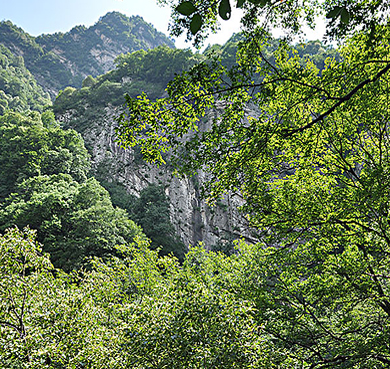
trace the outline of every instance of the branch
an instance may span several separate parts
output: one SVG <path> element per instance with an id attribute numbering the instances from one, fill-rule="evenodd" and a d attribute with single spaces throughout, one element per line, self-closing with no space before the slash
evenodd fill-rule
<path id="1" fill-rule="evenodd" d="M 0 320 L 0 326 L 5 326 L 11 328 L 15 330 L 20 334 L 21 332 L 20 333 L 20 329 L 17 325 L 4 321 Z"/>
<path id="2" fill-rule="evenodd" d="M 340 106 L 345 102 L 349 100 L 359 91 L 366 85 L 372 83 L 376 82 L 378 80 L 386 73 L 390 70 L 390 62 L 386 67 L 379 71 L 375 77 L 366 79 L 359 84 L 347 94 L 340 98 L 338 102 L 331 107 L 326 111 L 311 121 L 311 122 L 304 126 L 293 130 L 282 130 L 283 136 L 284 138 L 288 138 L 297 133 L 303 132 L 305 130 L 310 128 L 317 123 L 325 118 L 333 112 L 336 108 Z"/>

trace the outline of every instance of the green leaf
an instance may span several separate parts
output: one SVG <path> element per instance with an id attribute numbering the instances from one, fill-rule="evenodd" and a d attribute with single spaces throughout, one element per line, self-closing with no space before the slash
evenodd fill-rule
<path id="1" fill-rule="evenodd" d="M 220 4 L 219 5 L 219 15 L 220 15 L 222 19 L 226 20 L 230 19 L 231 15 L 231 8 L 229 0 L 221 0 Z"/>
<path id="2" fill-rule="evenodd" d="M 195 35 L 200 29 L 203 23 L 202 18 L 199 14 L 195 14 L 192 19 L 190 25 L 190 29 L 192 34 Z"/>
<path id="3" fill-rule="evenodd" d="M 236 6 L 237 8 L 241 8 L 245 2 L 245 0 L 237 0 L 237 5 Z"/>
<path id="4" fill-rule="evenodd" d="M 350 20 L 350 14 L 344 7 L 341 11 L 341 22 L 345 23 L 343 24 L 348 24 Z"/>
<path id="5" fill-rule="evenodd" d="M 176 11 L 183 15 L 188 16 L 189 16 L 195 12 L 197 10 L 195 6 L 189 1 L 186 1 L 181 3 L 176 7 Z"/>
<path id="6" fill-rule="evenodd" d="M 260 7 L 264 7 L 266 4 L 268 0 L 247 0 L 251 3 L 255 5 L 260 5 Z"/>
<path id="7" fill-rule="evenodd" d="M 327 13 L 326 18 L 328 19 L 332 19 L 338 17 L 340 13 L 342 8 L 338 6 L 335 6 L 334 8 Z"/>

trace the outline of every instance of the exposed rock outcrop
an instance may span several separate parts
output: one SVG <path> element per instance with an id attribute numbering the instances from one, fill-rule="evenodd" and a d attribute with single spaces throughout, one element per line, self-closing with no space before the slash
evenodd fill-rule
<path id="1" fill-rule="evenodd" d="M 95 171 L 104 169 L 107 180 L 117 181 L 123 184 L 129 193 L 138 196 L 142 189 L 153 183 L 163 185 L 169 199 L 171 220 L 179 236 L 187 247 L 202 241 L 206 248 L 210 248 L 218 244 L 222 244 L 240 237 L 245 237 L 248 241 L 255 242 L 243 218 L 236 209 L 241 203 L 240 197 L 228 195 L 212 208 L 200 197 L 199 187 L 205 179 L 205 173 L 200 173 L 194 178 L 181 177 L 173 176 L 171 170 L 166 166 L 157 167 L 149 165 L 142 161 L 133 149 L 123 150 L 116 141 L 115 123 L 114 116 L 118 113 L 114 107 L 106 107 L 90 121 L 87 128 L 83 130 L 82 134 L 86 144 L 90 151 L 92 159 L 92 166 Z M 73 116 L 76 112 L 69 111 L 57 118 L 67 127 L 72 128 Z"/>

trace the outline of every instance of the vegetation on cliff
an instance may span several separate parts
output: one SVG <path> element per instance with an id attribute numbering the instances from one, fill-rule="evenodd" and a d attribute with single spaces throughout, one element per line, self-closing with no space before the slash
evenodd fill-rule
<path id="1" fill-rule="evenodd" d="M 389 2 L 364 0 L 318 1 L 273 1 L 239 0 L 236 5 L 243 8 L 244 37 L 236 39 L 238 50 L 236 62 L 229 58 L 235 48 L 213 46 L 199 63 L 177 75 L 168 85 L 165 96 L 150 99 L 144 94 L 126 96 L 127 108 L 119 119 L 122 144 L 140 148 L 146 160 L 164 163 L 164 151 L 171 150 L 177 169 L 189 175 L 201 169 L 211 176 L 203 191 L 210 201 L 217 201 L 225 191 L 239 191 L 245 200 L 243 211 L 262 236 L 262 242 L 251 246 L 238 240 L 232 253 L 207 252 L 203 247 L 192 247 L 181 262 L 170 256 L 161 257 L 120 210 L 113 208 L 106 191 L 93 179 L 86 177 L 86 151 L 75 131 L 60 132 L 50 114 L 23 116 L 11 112 L 1 117 L 1 158 L 7 180 L 1 183 L 0 219 L 6 224 L 32 225 L 39 230 L 9 228 L 0 237 L 0 361 L 8 368 L 221 368 L 385 369 L 390 365 L 389 208 L 389 110 L 390 32 L 388 22 Z M 229 19 L 232 9 L 230 0 L 166 0 L 173 7 L 173 33 L 185 32 L 199 45 L 209 30 L 215 29 L 218 17 Z M 304 22 L 313 23 L 317 10 L 328 14 L 328 35 L 343 43 L 337 53 L 315 41 L 307 48 L 272 39 L 257 23 L 263 18 L 295 35 Z M 140 52 L 119 58 L 118 68 L 106 77 L 85 79 L 82 90 L 67 88 L 58 99 L 59 108 L 78 110 L 76 95 L 93 93 L 99 82 L 111 100 L 122 87 L 120 70 L 139 68 L 144 80 L 154 77 L 134 62 L 139 56 L 147 66 L 148 54 Z M 166 202 L 160 187 L 150 187 L 139 204 L 128 201 L 129 211 L 147 210 L 136 219 L 160 237 L 162 231 L 155 222 L 157 218 L 167 219 Z M 199 130 L 199 123 L 211 108 L 219 112 L 207 130 Z M 53 260 L 70 273 L 53 268 L 45 249 L 49 245 Z M 248 115 L 248 106 L 254 106 L 256 114 Z M 15 174 L 6 170 L 14 163 Z M 317 55 L 307 56 L 311 47 Z"/>
<path id="2" fill-rule="evenodd" d="M 4 46 L 0 44 L 0 116 L 9 110 L 24 112 L 30 110 L 34 110 L 42 112 L 45 106 L 51 105 L 51 102 L 47 93 L 44 93 L 42 87 L 38 85 L 35 79 L 28 69 L 25 67 L 23 57 L 14 55 L 11 51 Z"/>
<path id="3" fill-rule="evenodd" d="M 119 55 L 115 61 L 116 68 L 109 72 L 96 78 L 89 76 L 83 81 L 82 89 L 76 89 L 69 87 L 60 92 L 55 101 L 53 108 L 56 114 L 62 114 L 68 110 L 76 109 L 79 117 L 75 116 L 73 124 L 80 126 L 76 121 L 82 118 L 83 114 L 90 114 L 91 110 L 95 110 L 108 105 L 121 106 L 125 103 L 125 93 L 135 97 L 144 90 L 154 98 L 162 96 L 169 81 L 176 75 L 196 64 L 201 59 L 200 55 L 194 54 L 189 50 L 172 49 L 165 46 L 161 46 L 154 49 L 146 51 L 142 50 L 131 53 Z"/>
<path id="4" fill-rule="evenodd" d="M 50 252 L 52 261 L 56 267 L 69 271 L 80 267 L 88 256 L 97 256 L 106 257 L 116 253 L 116 246 L 130 244 L 136 235 L 141 235 L 141 229 L 132 222 L 124 210 L 113 207 L 108 193 L 94 178 L 88 178 L 90 165 L 89 158 L 81 137 L 74 130 L 63 130 L 57 125 L 45 127 L 39 113 L 32 113 L 28 116 L 23 116 L 17 113 L 9 113 L 0 117 L 0 228 L 3 232 L 7 228 L 16 225 L 22 228 L 28 226 L 36 230 L 38 240 L 43 243 L 45 252 Z"/>

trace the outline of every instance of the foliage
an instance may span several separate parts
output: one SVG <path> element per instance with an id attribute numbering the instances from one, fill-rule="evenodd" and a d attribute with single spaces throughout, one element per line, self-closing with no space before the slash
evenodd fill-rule
<path id="1" fill-rule="evenodd" d="M 36 110 L 42 112 L 43 108 L 51 103 L 48 96 L 37 83 L 35 79 L 25 67 L 23 58 L 20 56 L 16 56 L 8 49 L 2 45 L 0 45 L 0 114 L 2 115 L 8 110 L 23 112 L 30 110 Z"/>
<path id="2" fill-rule="evenodd" d="M 180 241 L 170 220 L 170 207 L 169 200 L 164 191 L 164 188 L 155 184 L 150 185 L 141 190 L 139 197 L 129 194 L 123 184 L 113 181 L 109 182 L 98 176 L 99 183 L 109 192 L 113 205 L 126 210 L 129 216 L 134 222 L 142 227 L 144 233 L 151 241 L 150 245 L 152 249 L 159 249 L 159 255 L 166 255 L 173 254 L 182 262 L 186 251 L 185 245 Z"/>
<path id="3" fill-rule="evenodd" d="M 302 29 L 306 26 L 314 28 L 315 24 L 315 17 L 319 15 L 326 15 L 327 21 L 327 36 L 331 39 L 340 40 L 348 36 L 353 35 L 356 30 L 362 30 L 370 34 L 370 40 L 375 39 L 375 26 L 381 26 L 387 23 L 389 5 L 387 1 L 381 0 L 357 0 L 353 1 L 347 0 L 338 1 L 330 0 L 321 2 L 316 0 L 286 0 L 282 1 L 264 0 L 239 0 L 235 1 L 225 0 L 209 0 L 205 1 L 195 0 L 191 1 L 181 0 L 159 0 L 160 3 L 171 6 L 172 11 L 170 29 L 172 35 L 178 36 L 185 32 L 188 40 L 193 40 L 195 46 L 200 46 L 210 32 L 215 32 L 219 26 L 219 18 L 226 20 L 230 19 L 232 12 L 236 10 L 234 6 L 243 10 L 242 24 L 245 30 L 250 32 L 260 25 L 267 30 L 276 29 L 281 30 L 290 38 L 302 33 Z"/>
<path id="4" fill-rule="evenodd" d="M 146 50 L 161 45 L 166 45 L 172 49 L 175 43 L 157 30 L 139 16 L 128 17 L 116 11 L 108 13 L 99 19 L 97 23 L 90 27 L 78 26 L 74 27 L 70 32 L 64 33 L 48 34 L 39 36 L 36 40 L 39 45 L 45 46 L 48 50 L 52 50 L 57 47 L 65 51 L 65 56 L 81 67 L 90 67 L 97 68 L 95 75 L 101 74 L 104 70 L 90 55 L 91 50 L 104 46 L 103 38 L 114 40 L 124 50 L 131 52 L 142 49 Z"/>
<path id="5" fill-rule="evenodd" d="M 37 59 L 43 55 L 43 49 L 35 42 L 35 38 L 31 36 L 15 25 L 10 21 L 0 21 L 0 27 L 1 41 L 2 45 L 9 49 L 13 54 L 18 55 L 22 50 L 24 55 L 25 53 L 24 51 L 28 50 L 29 58 L 33 59 Z M 16 52 L 18 49 L 19 53 Z"/>
<path id="6" fill-rule="evenodd" d="M 137 200 L 136 196 L 128 193 L 124 185 L 116 181 L 111 180 L 110 182 L 104 178 L 106 176 L 100 173 L 97 175 L 95 175 L 101 185 L 109 192 L 112 203 L 114 206 L 119 207 L 127 211 L 128 214 L 131 215 L 133 211 L 134 206 Z"/>
<path id="7" fill-rule="evenodd" d="M 87 113 L 83 107 L 88 106 L 88 111 L 100 108 L 102 106 L 112 105 L 117 106 L 123 105 L 125 101 L 124 95 L 136 96 L 144 90 L 154 98 L 162 96 L 168 82 L 177 74 L 189 68 L 193 65 L 202 57 L 195 55 L 189 50 L 172 49 L 166 46 L 159 46 L 154 49 L 146 51 L 142 50 L 131 53 L 119 55 L 116 59 L 116 65 L 115 69 L 101 76 L 94 80 L 87 77 L 83 84 L 83 88 L 79 90 L 75 90 L 68 87 L 57 96 L 53 107 L 56 114 L 61 114 L 70 109 L 77 109 L 79 113 L 75 120 L 82 120 L 82 115 Z M 74 123 L 78 126 L 78 122 Z"/>
<path id="8" fill-rule="evenodd" d="M 194 54 L 189 50 L 172 49 L 165 46 L 161 46 L 147 51 L 142 50 L 131 53 L 119 55 L 116 60 L 116 68 L 108 73 L 95 79 L 87 77 L 83 83 L 83 88 L 78 90 L 68 87 L 57 96 L 53 107 L 56 114 L 61 114 L 72 109 L 76 109 L 78 113 L 74 118 L 72 128 L 82 127 L 89 121 L 84 119 L 84 115 L 94 115 L 90 112 L 104 106 L 110 105 L 119 106 L 125 102 L 125 94 L 134 97 L 144 92 L 152 99 L 156 99 L 164 95 L 166 86 L 176 75 L 188 70 L 196 64 L 208 58 L 219 58 L 224 67 L 228 69 L 236 65 L 236 55 L 239 43 L 243 40 L 243 34 L 236 34 L 223 46 L 215 45 L 206 49 L 203 54 Z M 297 49 L 300 55 L 310 58 L 318 67 L 323 70 L 325 61 L 329 57 L 339 58 L 337 52 L 332 48 L 324 45 L 318 41 L 311 41 L 298 45 Z M 272 40 L 263 52 L 273 62 L 272 56 L 278 45 L 278 40 Z"/>
<path id="9" fill-rule="evenodd" d="M 53 114 L 49 112 L 42 115 L 48 127 L 44 126 L 38 113 L 30 113 L 28 117 L 15 113 L 9 113 L 1 117 L 0 140 L 1 153 L 0 158 L 0 230 L 17 224 L 21 228 L 28 226 L 37 230 L 38 240 L 44 244 L 44 250 L 50 253 L 55 266 L 68 270 L 79 267 L 87 255 L 105 256 L 115 254 L 115 246 L 129 243 L 137 235 L 141 234 L 140 229 L 129 219 L 124 210 L 114 208 L 107 192 L 93 179 L 87 179 L 90 164 L 88 155 L 80 135 L 72 130 L 62 130 L 58 125 L 53 123 Z"/>
<path id="10" fill-rule="evenodd" d="M 151 245 L 152 249 L 160 248 L 159 255 L 165 255 L 172 254 L 182 261 L 185 253 L 185 246 L 181 240 L 176 236 L 174 228 L 170 220 L 170 205 L 167 197 L 162 187 L 154 184 L 152 184 L 140 191 L 140 196 L 135 202 L 130 212 L 130 216 L 135 222 L 141 226 L 144 232 L 151 240 Z"/>
<path id="11" fill-rule="evenodd" d="M 199 55 L 194 54 L 189 50 L 172 49 L 162 46 L 146 52 L 142 50 L 126 55 L 122 54 L 116 58 L 116 63 L 117 69 L 113 71 L 112 76 L 116 81 L 124 78 L 144 80 L 154 84 L 159 84 L 165 87 L 170 80 L 177 74 L 182 72 L 183 70 L 188 69 L 200 59 Z"/>
<path id="12" fill-rule="evenodd" d="M 104 179 L 105 175 L 98 175 L 97 178 L 102 186 L 109 192 L 113 205 L 126 210 L 129 217 L 137 224 L 142 227 L 144 233 L 151 241 L 150 245 L 152 249 L 159 249 L 159 255 L 166 255 L 173 254 L 181 261 L 183 261 L 186 250 L 185 246 L 178 237 L 172 224 L 170 218 L 170 207 L 169 200 L 165 194 L 163 187 L 152 184 L 141 190 L 139 197 L 128 193 L 124 185 L 115 181 L 110 182 Z"/>
<path id="13" fill-rule="evenodd" d="M 41 115 L 41 119 L 44 127 L 48 128 L 53 127 L 58 127 L 60 126 L 58 122 L 56 121 L 55 116 L 52 110 L 45 110 Z"/>
<path id="14" fill-rule="evenodd" d="M 94 78 L 90 75 L 89 75 L 83 80 L 82 85 L 83 89 L 85 87 L 89 87 L 93 86 L 96 82 L 95 78 Z"/>
<path id="15" fill-rule="evenodd" d="M 325 61 L 329 58 L 339 61 L 340 57 L 336 49 L 318 40 L 314 41 L 308 41 L 294 44 L 294 48 L 302 59 L 302 63 L 308 60 L 314 63 L 317 68 L 321 71 L 325 68 Z M 205 56 L 211 60 L 215 58 L 221 61 L 221 65 L 228 71 L 233 70 L 238 67 L 236 55 L 242 43 L 245 42 L 245 33 L 239 33 L 233 35 L 223 46 L 217 45 L 208 46 L 203 53 Z M 262 49 L 263 59 L 275 66 L 275 56 L 281 40 L 279 39 L 268 38 L 266 43 L 262 45 Z M 254 74 L 252 76 L 254 82 L 258 83 L 262 81 L 262 76 Z M 229 72 L 227 73 L 226 80 L 228 81 Z M 290 51 L 289 55 L 292 56 L 292 52 Z"/>
<path id="16" fill-rule="evenodd" d="M 63 173 L 69 174 L 77 181 L 85 181 L 90 166 L 89 158 L 81 137 L 73 130 L 63 130 L 54 123 L 52 114 L 48 112 L 43 113 L 43 119 L 48 127 L 44 126 L 38 113 L 31 113 L 27 116 L 10 112 L 0 118 L 0 202 L 12 192 L 16 190 L 17 185 L 24 180 L 36 175 L 49 175 Z"/>
<path id="17" fill-rule="evenodd" d="M 8 197 L 0 209 L 0 222 L 2 230 L 15 224 L 20 227 L 28 226 L 37 230 L 38 240 L 43 243 L 45 251 L 50 253 L 51 259 L 55 266 L 68 271 L 79 267 L 87 256 L 97 256 L 106 257 L 116 253 L 115 246 L 120 245 L 125 245 L 132 241 L 136 235 L 141 235 L 141 231 L 128 217 L 124 210 L 113 207 L 108 192 L 94 179 L 89 179 L 81 184 L 72 179 L 68 174 L 37 176 L 25 180 L 17 187 L 17 192 Z"/>
<path id="18" fill-rule="evenodd" d="M 235 254 L 228 257 L 220 253 L 208 252 L 201 248 L 192 248 L 181 266 L 172 258 L 159 258 L 156 251 L 150 250 L 147 243 L 140 241 L 121 250 L 124 254 L 121 258 L 113 257 L 105 262 L 95 258 L 91 262 L 91 270 L 68 275 L 53 270 L 47 256 L 41 254 L 42 247 L 36 243 L 34 233 L 26 229 L 23 233 L 13 228 L 0 237 L 1 308 L 0 313 L 0 357 L 4 366 L 16 368 L 69 368 L 83 365 L 92 368 L 146 368 L 281 368 L 302 367 L 384 368 L 388 366 L 388 317 L 378 304 L 378 295 L 365 272 L 364 261 L 353 246 L 343 255 L 322 250 L 310 255 L 304 245 L 294 250 L 237 243 Z M 344 278 L 344 273 L 355 273 L 353 278 Z M 379 348 L 379 352 L 372 352 L 372 346 Z M 314 261 L 310 266 L 306 264 L 308 260 Z"/>
<path id="19" fill-rule="evenodd" d="M 41 284 L 40 277 L 46 277 L 38 274 L 39 272 L 44 274 L 52 267 L 46 255 L 41 254 L 41 248 L 35 243 L 35 233 L 26 228 L 25 233 L 20 232 L 16 229 L 11 229 L 1 239 L 0 243 L 1 271 L 1 299 L 0 297 L 1 324 L 14 330 L 20 338 L 24 338 L 27 334 L 23 319 L 26 300 L 31 298 L 32 288 L 38 285 L 27 282 L 27 280 L 35 281 Z"/>
<path id="20" fill-rule="evenodd" d="M 138 240 L 136 244 L 122 248 L 123 256 L 106 260 L 92 259 L 90 272 L 66 274 L 52 271 L 47 255 L 41 255 L 42 247 L 36 243 L 34 233 L 28 230 L 23 233 L 13 228 L 0 237 L 1 308 L 0 313 L 0 358 L 6 367 L 21 368 L 69 368 L 83 365 L 92 368 L 143 368 L 147 367 L 174 368 L 279 368 L 304 367 L 387 368 L 389 355 L 388 330 L 389 317 L 380 305 L 385 301 L 378 293 L 376 282 L 370 276 L 369 263 L 354 245 L 342 252 L 331 252 L 326 248 L 308 249 L 303 243 L 295 249 L 237 243 L 235 254 L 228 257 L 220 253 L 208 252 L 201 248 L 192 248 L 181 266 L 172 258 L 161 258 L 144 242 Z"/>
<path id="21" fill-rule="evenodd" d="M 26 230 L 23 233 L 13 228 L 0 237 L 0 265 L 2 287 L 1 291 L 0 334 L 0 358 L 3 366 L 9 368 L 70 368 L 87 366 L 93 368 L 110 367 L 125 368 L 115 361 L 119 358 L 118 335 L 111 327 L 109 309 L 105 310 L 97 301 L 101 297 L 94 293 L 94 283 L 84 283 L 82 276 L 75 273 L 68 275 L 53 270 L 47 256 L 41 254 L 42 246 L 37 243 L 32 231 Z M 108 295 L 111 291 L 100 289 L 101 296 Z M 18 324 L 24 328 L 21 336 Z M 100 280 L 96 277 L 95 284 L 99 285 Z M 112 357 L 114 347 L 117 355 Z M 108 283 L 103 286 L 108 289 Z"/>
<path id="22" fill-rule="evenodd" d="M 15 368 L 68 368 L 85 366 L 91 368 L 167 368 L 252 368 L 257 367 L 272 368 L 268 343 L 258 334 L 253 317 L 253 304 L 226 287 L 233 279 L 239 265 L 217 254 L 208 254 L 200 248 L 192 249 L 182 267 L 172 258 L 159 259 L 155 251 L 150 250 L 147 244 L 140 241 L 124 250 L 124 258 L 113 258 L 105 263 L 98 259 L 92 260 L 92 271 L 76 274 L 50 273 L 50 264 L 46 255 L 40 256 L 41 246 L 35 242 L 33 233 L 27 230 L 23 233 L 13 229 L 0 238 L 0 263 L 1 279 L 7 289 L 1 289 L 2 303 L 0 326 L 0 355 L 3 365 Z M 24 327 L 23 337 L 9 322 L 19 307 L 23 307 L 23 314 L 19 315 Z M 21 260 L 37 260 L 25 275 L 16 274 L 19 262 L 13 255 L 19 255 Z M 13 278 L 19 282 L 15 285 L 5 283 Z M 8 292 L 13 293 L 14 300 L 10 301 Z"/>
<path id="23" fill-rule="evenodd" d="M 77 181 L 68 174 L 40 175 L 41 161 L 33 162 L 35 146 L 23 152 L 30 166 L 20 163 L 22 176 L 15 179 L 14 192 L 0 205 L 3 224 L 19 220 L 21 226 L 36 221 L 45 243 L 71 251 L 72 265 L 79 265 L 84 255 L 105 257 L 92 259 L 88 269 L 75 274 L 49 273 L 50 265 L 28 229 L 24 235 L 13 229 L 0 238 L 1 299 L 0 304 L 0 360 L 12 367 L 207 368 L 387 368 L 390 363 L 389 329 L 390 325 L 389 256 L 389 85 L 390 32 L 384 11 L 388 5 L 382 1 L 324 2 L 320 5 L 329 17 L 329 34 L 341 40 L 360 25 L 361 29 L 336 52 L 316 42 L 291 47 L 283 41 L 274 43 L 261 28 L 255 28 L 258 15 L 268 11 L 272 22 L 285 26 L 294 33 L 301 26 L 302 16 L 311 22 L 317 9 L 317 2 L 237 1 L 244 8 L 245 37 L 237 41 L 238 51 L 236 63 L 231 58 L 234 48 L 208 50 L 226 57 L 224 64 L 212 58 L 177 76 L 167 87 L 167 97 L 153 102 L 145 95 L 127 98 L 128 108 L 120 118 L 122 143 L 139 147 L 148 161 L 164 162 L 161 151 L 172 150 L 174 162 L 183 173 L 191 174 L 202 168 L 211 178 L 202 191 L 214 202 L 227 190 L 240 192 L 245 201 L 242 211 L 263 236 L 263 242 L 254 246 L 239 242 L 230 256 L 193 247 L 180 265 L 174 257 L 161 257 L 141 239 L 132 245 L 117 236 L 132 228 L 123 212 L 114 211 L 106 193 L 95 180 Z M 228 18 L 232 10 L 227 0 L 175 2 L 177 30 L 186 29 L 200 42 L 208 27 L 215 27 L 217 16 Z M 151 186 L 131 207 L 145 227 L 161 237 L 170 228 L 167 201 L 161 188 Z M 97 104 L 106 92 L 115 91 L 121 81 L 106 77 L 81 90 L 64 89 L 64 101 L 95 90 Z M 147 56 L 141 52 L 128 57 L 120 67 L 142 71 L 135 60 Z M 215 117 L 208 129 L 198 125 L 206 115 Z M 6 136 L 11 143 L 28 128 L 23 128 L 14 137 Z M 8 125 L 21 121 L 20 116 L 13 115 Z M 75 242 L 67 244 L 70 232 Z M 186 8 L 176 6 L 187 2 Z"/>
<path id="24" fill-rule="evenodd" d="M 332 19 L 329 30 L 343 38 L 359 24 L 363 27 L 339 49 L 340 57 L 325 59 L 323 69 L 319 70 L 298 44 L 295 50 L 282 41 L 270 61 L 264 56 L 269 37 L 262 28 L 253 29 L 240 44 L 236 66 L 228 69 L 216 61 L 204 62 L 175 78 L 167 87 L 168 97 L 151 102 L 146 95 L 127 99 L 127 109 L 119 119 L 121 139 L 124 145 L 140 145 L 145 158 L 150 161 L 163 162 L 162 152 L 172 150 L 179 172 L 191 174 L 201 169 L 208 173 L 210 179 L 202 191 L 214 202 L 226 191 L 241 192 L 245 202 L 242 210 L 252 225 L 258 228 L 268 249 L 257 251 L 256 264 L 250 264 L 249 276 L 241 275 L 248 283 L 247 296 L 258 308 L 257 323 L 267 334 L 277 354 L 273 361 L 278 367 L 324 368 L 329 367 L 358 368 L 385 368 L 390 363 L 390 351 L 385 337 L 389 332 L 390 300 L 388 285 L 389 225 L 388 219 L 389 197 L 388 167 L 389 137 L 388 85 L 390 32 L 386 17 L 367 30 L 351 10 L 351 20 L 338 27 Z M 272 10 L 276 20 L 294 29 L 301 18 L 291 14 L 294 9 L 288 0 Z M 215 118 L 208 130 L 201 130 L 198 122 L 213 109 Z M 252 19 L 252 5 L 248 4 L 244 18 L 246 22 Z M 367 14 L 367 19 L 377 19 L 377 7 Z M 185 23 L 177 22 L 177 27 L 191 27 Z M 290 7 L 283 16 L 278 13 L 286 7 Z M 385 2 L 377 2 L 378 7 L 386 8 Z M 364 6 L 358 0 L 353 6 Z"/>
<path id="25" fill-rule="evenodd" d="M 0 22 L 0 42 L 17 55 L 23 54 L 26 67 L 40 82 L 44 88 L 54 98 L 58 91 L 68 86 L 81 87 L 83 79 L 87 75 L 95 76 L 102 74 L 113 67 L 113 63 L 107 65 L 99 61 L 96 56 L 102 49 L 113 59 L 122 52 L 129 52 L 164 45 L 174 48 L 174 43 L 167 37 L 155 29 L 138 16 L 129 17 L 117 12 L 111 12 L 100 18 L 98 22 L 91 27 L 78 26 L 66 33 L 47 34 L 34 38 L 10 22 Z M 106 39 L 110 39 L 110 46 L 106 47 Z"/>

